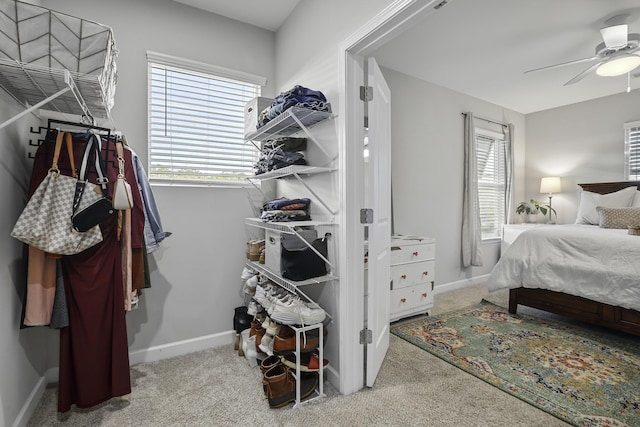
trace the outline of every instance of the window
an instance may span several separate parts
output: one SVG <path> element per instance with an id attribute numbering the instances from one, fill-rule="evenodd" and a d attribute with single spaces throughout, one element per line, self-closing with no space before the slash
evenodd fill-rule
<path id="1" fill-rule="evenodd" d="M 151 180 L 173 183 L 202 184 L 225 184 L 242 183 L 247 176 L 253 175 L 253 165 L 257 160 L 258 153 L 252 145 L 244 142 L 244 110 L 247 102 L 260 94 L 261 84 L 267 83 L 264 78 L 191 61 L 148 52 L 148 77 L 149 175 Z"/>
<path id="2" fill-rule="evenodd" d="M 640 180 L 640 121 L 624 123 L 625 135 L 625 178 L 628 180 Z"/>
<path id="3" fill-rule="evenodd" d="M 501 229 L 505 216 L 504 208 L 505 204 L 505 144 L 503 136 L 493 132 L 482 129 L 476 129 L 477 165 L 481 226 L 482 239 L 499 238 Z"/>

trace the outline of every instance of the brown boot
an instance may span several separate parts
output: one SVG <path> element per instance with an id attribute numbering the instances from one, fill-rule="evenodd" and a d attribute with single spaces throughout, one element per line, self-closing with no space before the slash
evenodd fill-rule
<path id="1" fill-rule="evenodd" d="M 276 364 L 263 374 L 263 381 L 269 404 L 271 408 L 280 408 L 296 400 L 296 382 L 291 373 L 283 364 Z M 306 398 L 311 395 L 318 385 L 318 377 L 315 372 L 310 374 L 306 374 L 301 378 L 300 391 L 300 396 L 301 400 Z"/>

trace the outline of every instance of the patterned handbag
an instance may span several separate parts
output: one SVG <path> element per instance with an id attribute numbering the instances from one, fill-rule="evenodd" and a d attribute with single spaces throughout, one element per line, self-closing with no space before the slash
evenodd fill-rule
<path id="1" fill-rule="evenodd" d="M 52 165 L 47 175 L 39 185 L 29 200 L 11 232 L 11 236 L 27 244 L 52 254 L 71 255 L 79 253 L 99 243 L 103 240 L 101 229 L 97 226 L 86 232 L 79 232 L 73 229 L 71 221 L 76 184 L 78 180 L 74 161 L 71 134 L 66 132 L 58 132 L 56 140 Z M 58 161 L 62 144 L 64 138 L 66 144 L 73 176 L 61 175 L 58 166 Z M 94 193 L 95 196 L 85 194 L 86 198 L 85 203 L 90 203 L 90 198 L 102 198 L 96 191 L 88 191 L 85 193 Z"/>

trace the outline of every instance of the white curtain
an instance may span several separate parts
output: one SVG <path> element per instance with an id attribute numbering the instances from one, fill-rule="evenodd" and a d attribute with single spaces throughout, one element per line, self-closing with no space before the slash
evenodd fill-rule
<path id="1" fill-rule="evenodd" d="M 505 135 L 505 203 L 505 223 L 510 224 L 514 222 L 515 211 L 513 201 L 514 175 L 513 171 L 514 163 L 514 152 L 513 148 L 514 130 L 514 125 L 509 123 L 504 131 Z"/>
<path id="2" fill-rule="evenodd" d="M 463 205 L 462 236 L 462 263 L 464 267 L 475 266 L 482 266 L 481 237 L 481 223 L 480 218 L 477 176 L 477 162 L 475 128 L 473 114 L 470 112 L 464 114 L 464 182 Z"/>

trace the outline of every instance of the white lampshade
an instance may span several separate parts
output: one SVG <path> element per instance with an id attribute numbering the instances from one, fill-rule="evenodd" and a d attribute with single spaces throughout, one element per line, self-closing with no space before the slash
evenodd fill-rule
<path id="1" fill-rule="evenodd" d="M 612 59 L 602 64 L 596 69 L 596 73 L 600 76 L 619 76 L 628 73 L 640 65 L 640 56 L 632 54 L 626 54 L 613 59 Z"/>
<path id="2" fill-rule="evenodd" d="M 553 193 L 559 193 L 561 190 L 561 182 L 560 177 L 542 177 L 540 185 L 540 193 L 552 194 Z"/>

